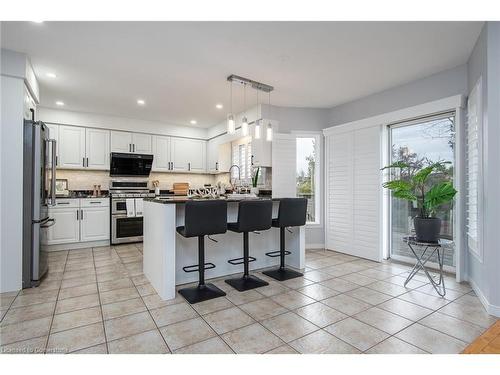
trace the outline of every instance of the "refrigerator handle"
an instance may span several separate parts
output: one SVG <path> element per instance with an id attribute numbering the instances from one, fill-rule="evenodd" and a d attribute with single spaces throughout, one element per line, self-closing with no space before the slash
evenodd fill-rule
<path id="1" fill-rule="evenodd" d="M 51 165 L 52 169 L 51 174 L 51 204 L 52 206 L 56 206 L 56 191 L 55 193 L 56 187 L 56 147 L 57 143 L 55 139 L 49 139 L 48 142 L 52 143 L 52 154 L 51 158 L 52 162 Z"/>

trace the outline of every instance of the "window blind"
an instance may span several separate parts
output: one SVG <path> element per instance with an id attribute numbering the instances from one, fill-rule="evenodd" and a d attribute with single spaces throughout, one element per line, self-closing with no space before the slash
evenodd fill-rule
<path id="1" fill-rule="evenodd" d="M 482 84 L 480 79 L 476 84 L 469 96 L 467 106 L 466 145 L 466 215 L 467 241 L 469 250 L 481 257 L 479 234 L 480 228 L 479 224 L 480 212 L 480 186 L 481 146 L 480 142 L 482 117 L 482 106 L 481 102 Z"/>

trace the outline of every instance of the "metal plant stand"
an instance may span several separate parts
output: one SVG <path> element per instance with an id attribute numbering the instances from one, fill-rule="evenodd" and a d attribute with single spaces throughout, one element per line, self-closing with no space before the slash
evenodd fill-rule
<path id="1" fill-rule="evenodd" d="M 404 284 L 405 287 L 414 276 L 421 270 L 425 273 L 434 289 L 435 289 L 439 296 L 444 297 L 446 292 L 443 275 L 444 252 L 444 248 L 441 240 L 435 243 L 423 242 L 419 241 L 414 237 L 409 236 L 402 239 L 408 246 L 416 259 L 416 263 L 410 272 Z M 430 274 L 425 267 L 425 265 L 432 257 L 436 253 L 439 266 L 439 280 L 437 283 Z M 424 249 L 420 256 L 418 254 L 415 250 L 415 245 Z"/>

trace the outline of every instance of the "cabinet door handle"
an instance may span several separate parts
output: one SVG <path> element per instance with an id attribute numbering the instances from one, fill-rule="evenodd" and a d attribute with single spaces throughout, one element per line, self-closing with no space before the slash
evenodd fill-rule
<path id="1" fill-rule="evenodd" d="M 190 172 L 191 168 L 191 164 L 192 163 L 188 162 L 188 169 Z"/>
<path id="2" fill-rule="evenodd" d="M 70 203 L 68 202 L 57 202 L 56 205 L 67 205 Z"/>
<path id="3" fill-rule="evenodd" d="M 103 202 L 97 201 L 92 201 L 88 203 L 92 204 L 100 204 Z"/>
<path id="4" fill-rule="evenodd" d="M 215 168 L 217 172 L 219 170 L 218 163 L 217 161 L 216 163 L 216 167 Z"/>
<path id="5" fill-rule="evenodd" d="M 79 210 L 77 210 L 76 213 L 76 218 L 78 222 L 79 219 Z"/>
<path id="6" fill-rule="evenodd" d="M 56 167 L 58 164 L 58 157 L 56 154 Z"/>
<path id="7" fill-rule="evenodd" d="M 83 157 L 82 160 L 82 166 L 85 167 L 85 157 Z"/>
<path id="8" fill-rule="evenodd" d="M 83 212 L 85 211 L 81 210 L 80 209 L 81 213 L 81 220 L 85 219 L 84 218 Z"/>
<path id="9" fill-rule="evenodd" d="M 135 152 L 135 144 L 132 144 L 133 150 L 132 148 L 132 152 Z"/>

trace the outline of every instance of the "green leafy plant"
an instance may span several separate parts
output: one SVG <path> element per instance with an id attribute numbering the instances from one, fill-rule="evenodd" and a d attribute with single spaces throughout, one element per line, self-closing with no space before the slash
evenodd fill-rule
<path id="1" fill-rule="evenodd" d="M 392 191 L 394 197 L 416 203 L 420 218 L 427 218 L 434 217 L 438 209 L 442 206 L 451 202 L 458 191 L 453 186 L 447 166 L 450 162 L 442 161 L 434 163 L 424 167 L 417 167 L 402 161 L 398 161 L 381 169 L 382 170 L 388 169 L 393 170 L 398 178 L 393 179 L 383 184 L 383 187 Z"/>
<path id="2" fill-rule="evenodd" d="M 255 173 L 253 177 L 252 178 L 252 185 L 255 189 L 257 186 L 260 170 L 260 167 L 256 167 L 258 168 L 255 171 Z"/>

